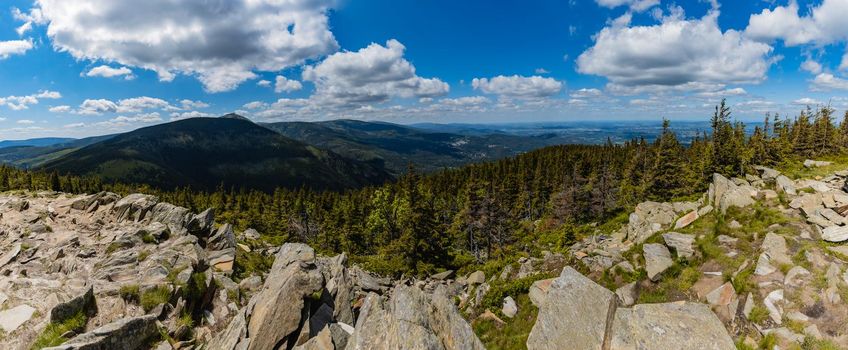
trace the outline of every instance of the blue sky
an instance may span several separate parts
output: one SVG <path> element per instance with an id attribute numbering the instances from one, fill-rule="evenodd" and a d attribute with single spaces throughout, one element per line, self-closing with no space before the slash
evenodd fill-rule
<path id="1" fill-rule="evenodd" d="M 807 105 L 831 104 L 840 116 L 848 107 L 847 0 L 769 1 L 555 0 L 502 1 L 392 0 L 294 0 L 285 2 L 266 0 L 175 1 L 87 0 L 11 0 L 0 15 L 0 139 L 52 136 L 84 136 L 113 133 L 187 117 L 214 116 L 236 111 L 256 121 L 316 120 L 347 118 L 396 122 L 498 122 L 649 119 L 706 120 L 713 106 L 723 97 L 729 100 L 737 118 L 758 121 L 768 112 L 794 116 Z"/>

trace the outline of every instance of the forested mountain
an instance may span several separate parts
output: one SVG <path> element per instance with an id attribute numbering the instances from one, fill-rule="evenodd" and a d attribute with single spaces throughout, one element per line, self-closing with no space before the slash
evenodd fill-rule
<path id="1" fill-rule="evenodd" d="M 418 170 L 425 173 L 459 166 L 469 163 L 499 159 L 546 146 L 567 142 L 556 135 L 526 136 L 509 135 L 502 133 L 478 133 L 470 135 L 432 131 L 389 123 L 348 120 L 336 120 L 324 122 L 291 122 L 269 123 L 263 125 L 288 137 L 359 160 L 381 164 L 396 173 L 403 173 L 409 164 L 414 164 Z"/>
<path id="2" fill-rule="evenodd" d="M 43 164 L 40 169 L 61 173 L 95 176 L 106 182 L 116 182 L 145 184 L 160 188 L 190 187 L 203 190 L 213 190 L 219 186 L 271 191 L 278 187 L 324 189 L 338 190 L 379 184 L 393 178 L 382 167 L 346 158 L 285 137 L 244 119 L 229 118 L 194 118 L 153 126 L 122 134 L 71 152 Z"/>
<path id="3" fill-rule="evenodd" d="M 396 182 L 377 187 L 341 192 L 278 189 L 272 193 L 231 189 L 201 192 L 182 188 L 171 191 L 118 184 L 104 184 L 98 178 L 61 176 L 47 172 L 24 172 L 6 167 L 0 171 L 0 188 L 52 188 L 72 192 L 94 192 L 105 189 L 125 193 L 141 190 L 156 194 L 165 200 L 199 211 L 209 207 L 217 208 L 221 217 L 241 228 L 257 228 L 271 242 L 305 241 L 324 252 L 348 252 L 355 259 L 380 272 L 424 274 L 440 267 L 457 267 L 484 262 L 517 252 L 537 250 L 546 245 L 565 247 L 590 229 L 584 224 L 613 218 L 627 220 L 619 215 L 643 199 L 663 200 L 700 193 L 705 189 L 711 174 L 739 175 L 754 165 L 773 165 L 805 158 L 834 156 L 848 151 L 848 117 L 836 126 L 831 109 L 806 110 L 793 119 L 775 116 L 746 136 L 743 124 L 732 122 L 729 109 L 721 104 L 712 119 L 712 132 L 684 147 L 668 127 L 655 142 L 636 140 L 622 144 L 552 146 L 498 161 L 471 165 L 423 177 L 412 171 Z"/>
<path id="4" fill-rule="evenodd" d="M 44 138 L 37 138 L 21 140 L 8 140 L 0 141 L 0 148 L 14 147 L 33 146 L 47 146 L 64 143 L 70 142 L 76 140 L 71 138 L 65 138 L 48 137 Z"/>
<path id="5" fill-rule="evenodd" d="M 15 141 L 4 141 L 7 147 L 0 147 L 0 163 L 5 163 L 24 168 L 31 168 L 36 167 L 48 161 L 52 160 L 78 149 L 113 137 L 115 135 L 105 135 L 79 139 L 69 139 L 61 138 L 39 139 Z"/>

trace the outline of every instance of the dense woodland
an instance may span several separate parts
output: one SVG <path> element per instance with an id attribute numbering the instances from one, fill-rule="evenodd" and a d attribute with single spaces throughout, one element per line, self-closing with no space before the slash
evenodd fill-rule
<path id="1" fill-rule="evenodd" d="M 163 200 L 198 211 L 211 207 L 216 208 L 218 221 L 234 223 L 238 229 L 256 228 L 268 242 L 305 241 L 325 254 L 345 252 L 373 270 L 389 274 L 427 274 L 442 268 L 458 268 L 549 245 L 561 249 L 574 242 L 588 223 L 619 217 L 640 201 L 679 198 L 703 192 L 713 171 L 732 176 L 742 174 L 753 164 L 776 165 L 787 161 L 840 154 L 848 149 L 848 111 L 837 125 L 832 108 L 806 109 L 793 119 L 767 115 L 763 125 L 746 134 L 744 125 L 731 119 L 730 110 L 723 101 L 712 116 L 712 130 L 687 145 L 680 143 L 665 120 L 663 133 L 656 141 L 634 140 L 622 144 L 553 146 L 499 161 L 472 165 L 421 177 L 413 168 L 398 181 L 381 186 L 343 192 L 323 192 L 278 189 L 272 193 L 221 188 L 214 192 L 197 192 L 187 188 L 171 191 L 161 191 L 144 185 L 106 184 L 94 178 L 66 176 L 54 173 L 30 172 L 6 166 L 0 168 L 0 190 L 21 189 L 48 189 L 76 193 L 92 193 L 105 190 L 121 193 L 142 192 L 156 194 Z"/>

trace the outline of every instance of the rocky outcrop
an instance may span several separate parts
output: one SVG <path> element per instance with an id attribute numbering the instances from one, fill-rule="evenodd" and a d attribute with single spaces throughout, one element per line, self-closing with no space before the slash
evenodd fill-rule
<path id="1" fill-rule="evenodd" d="M 77 336 L 65 344 L 55 347 L 47 348 L 44 350 L 103 350 L 122 349 L 131 350 L 142 349 L 147 343 L 147 341 L 158 335 L 156 324 L 156 318 L 153 314 L 139 317 L 122 319 L 91 331 Z"/>
<path id="2" fill-rule="evenodd" d="M 607 326 L 611 321 L 614 315 L 616 304 L 616 296 L 608 290 L 595 283 L 570 267 L 566 267 L 558 278 L 553 281 L 545 299 L 540 307 L 536 322 L 527 341 L 528 350 L 545 349 L 560 349 L 563 343 L 574 349 L 604 349 L 608 343 L 606 336 Z"/>
<path id="3" fill-rule="evenodd" d="M 736 349 L 735 344 L 722 323 L 708 307 L 702 304 L 687 302 L 651 304 L 636 305 L 631 309 L 620 308 L 615 311 L 615 318 L 611 331 L 610 350 L 641 349 L 672 350 L 681 349 L 700 349 L 731 350 Z"/>
<path id="4" fill-rule="evenodd" d="M 264 287 L 251 303 L 253 305 L 247 327 L 248 332 L 251 336 L 247 350 L 272 350 L 284 343 L 294 343 L 298 335 L 296 331 L 301 325 L 301 321 L 306 298 L 321 290 L 323 282 L 323 277 L 316 267 L 314 251 L 308 246 L 301 244 L 286 244 L 279 251 Z"/>
<path id="5" fill-rule="evenodd" d="M 641 304 L 628 308 L 618 307 L 616 295 L 567 266 L 553 283 L 546 300 L 541 306 L 536 322 L 527 341 L 527 349 L 560 349 L 565 348 L 578 350 L 587 349 L 735 349 L 735 344 L 722 323 L 707 305 L 687 302 L 656 304 Z"/>
<path id="6" fill-rule="evenodd" d="M 749 185 L 739 185 L 719 174 L 714 174 L 712 183 L 709 190 L 711 202 L 723 213 L 730 207 L 745 207 L 755 203 L 754 196 L 756 198 L 757 190 Z"/>

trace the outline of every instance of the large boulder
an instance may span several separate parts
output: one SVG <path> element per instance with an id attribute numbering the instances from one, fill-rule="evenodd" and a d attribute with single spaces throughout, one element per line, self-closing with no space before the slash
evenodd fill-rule
<path id="1" fill-rule="evenodd" d="M 104 350 L 121 349 L 130 350 L 141 349 L 151 339 L 159 334 L 156 325 L 157 317 L 151 314 L 132 318 L 125 318 L 106 325 L 89 332 L 76 336 L 64 344 L 56 347 L 46 348 L 43 350 Z"/>
<path id="2" fill-rule="evenodd" d="M 303 311 L 306 304 L 305 299 L 322 289 L 323 277 L 315 264 L 315 253 L 308 245 L 288 243 L 281 247 L 276 256 L 274 263 L 263 288 L 251 302 L 253 308 L 247 327 L 250 338 L 249 350 L 272 350 L 277 348 L 280 344 L 296 340 L 301 323 Z"/>
<path id="3" fill-rule="evenodd" d="M 848 240 L 848 226 L 831 226 L 823 229 L 821 234 L 821 238 L 826 241 L 831 242 L 842 242 Z"/>
<path id="4" fill-rule="evenodd" d="M 796 195 L 797 191 L 793 181 L 787 177 L 783 175 L 778 175 L 775 180 L 778 188 L 785 193 L 789 195 Z"/>
<path id="5" fill-rule="evenodd" d="M 221 250 L 228 249 L 236 247 L 236 240 L 234 232 L 232 225 L 227 223 L 228 224 L 221 225 L 215 233 L 207 241 L 207 249 L 212 250 Z"/>
<path id="6" fill-rule="evenodd" d="M 81 313 L 91 316 L 95 314 L 97 310 L 96 302 L 93 289 L 90 285 L 86 292 L 54 307 L 53 308 L 50 313 L 50 321 L 54 323 L 60 323 L 75 316 L 76 314 Z"/>
<path id="7" fill-rule="evenodd" d="M 374 293 L 369 293 L 361 308 L 354 332 L 348 340 L 346 350 L 381 349 L 402 349 L 417 350 L 434 349 L 455 350 L 466 349 L 475 350 L 484 348 L 470 326 L 457 311 L 452 301 L 445 293 L 443 287 L 438 288 L 431 297 L 416 287 L 400 285 L 394 289 L 392 297 L 387 300 Z"/>
<path id="8" fill-rule="evenodd" d="M 756 190 L 752 190 L 749 186 L 740 186 L 720 174 L 715 173 L 713 176 L 713 182 L 710 187 L 711 201 L 724 213 L 730 207 L 745 207 L 756 203 L 752 197 L 756 194 Z"/>
<path id="9" fill-rule="evenodd" d="M 565 346 L 571 349 L 604 349 L 607 343 L 606 332 L 607 324 L 612 320 L 616 306 L 616 296 L 610 291 L 589 279 L 570 267 L 565 267 L 558 278 L 554 280 L 545 300 L 539 310 L 538 316 L 527 341 L 528 350 L 545 349 L 561 349 Z"/>
<path id="10" fill-rule="evenodd" d="M 643 244 L 643 250 L 646 267 L 645 267 L 648 277 L 653 281 L 658 281 L 660 278 L 663 272 L 673 265 L 674 261 L 672 259 L 670 251 L 663 244 Z"/>
<path id="11" fill-rule="evenodd" d="M 548 279 L 540 280 L 534 282 L 531 286 L 528 293 L 530 300 L 533 305 L 537 307 L 541 307 L 547 297 L 547 294 L 555 278 Z"/>
<path id="12" fill-rule="evenodd" d="M 736 349 L 735 344 L 722 323 L 706 305 L 688 302 L 677 302 L 658 304 L 639 304 L 630 309 L 620 308 L 616 310 L 611 332 L 610 350 L 650 349 L 655 350 L 697 349 L 728 350 Z"/>
<path id="13" fill-rule="evenodd" d="M 113 211 L 116 215 L 118 221 L 139 221 L 145 218 L 147 214 L 158 202 L 158 198 L 154 196 L 136 193 L 137 194 L 131 194 L 117 201 L 112 208 Z"/>
<path id="14" fill-rule="evenodd" d="M 691 258 L 694 254 L 694 248 L 695 236 L 690 234 L 683 234 L 674 232 L 670 232 L 662 235 L 665 242 L 667 246 L 674 248 L 678 257 L 687 258 Z"/>

